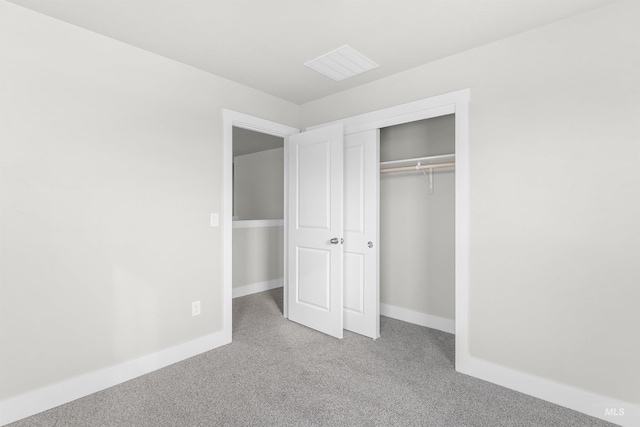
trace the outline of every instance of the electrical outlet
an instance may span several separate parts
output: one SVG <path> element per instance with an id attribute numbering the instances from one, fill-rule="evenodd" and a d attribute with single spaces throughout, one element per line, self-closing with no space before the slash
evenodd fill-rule
<path id="1" fill-rule="evenodd" d="M 201 311 L 201 308 L 200 301 L 196 301 L 192 302 L 192 316 L 196 316 L 200 315 Z"/>

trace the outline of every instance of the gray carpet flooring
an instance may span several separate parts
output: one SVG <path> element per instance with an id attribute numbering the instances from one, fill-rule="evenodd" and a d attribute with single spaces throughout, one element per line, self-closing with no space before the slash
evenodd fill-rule
<path id="1" fill-rule="evenodd" d="M 15 423 L 12 427 L 33 426 L 393 426 L 602 426 L 611 424 L 535 398 L 454 372 L 454 336 L 449 334 L 384 317 L 381 318 L 381 338 L 375 341 L 346 331 L 344 340 L 337 340 L 284 319 L 282 315 L 282 288 L 236 299 L 233 304 L 234 328 L 233 343 Z"/>

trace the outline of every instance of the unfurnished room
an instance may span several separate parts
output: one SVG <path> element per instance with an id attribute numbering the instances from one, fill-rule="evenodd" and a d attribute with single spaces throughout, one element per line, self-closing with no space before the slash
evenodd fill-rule
<path id="1" fill-rule="evenodd" d="M 23 426 L 611 426 L 640 427 L 640 0 L 135 0 L 0 0 L 0 425 Z"/>

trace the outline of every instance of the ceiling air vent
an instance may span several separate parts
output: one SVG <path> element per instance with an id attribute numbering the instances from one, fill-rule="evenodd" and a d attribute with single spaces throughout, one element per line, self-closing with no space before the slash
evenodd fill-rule
<path id="1" fill-rule="evenodd" d="M 380 66 L 359 52 L 347 45 L 337 49 L 304 63 L 304 65 L 336 81 L 340 81 Z"/>

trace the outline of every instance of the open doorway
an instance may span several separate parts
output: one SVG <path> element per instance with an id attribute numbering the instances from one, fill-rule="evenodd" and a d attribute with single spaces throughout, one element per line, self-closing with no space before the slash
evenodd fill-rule
<path id="1" fill-rule="evenodd" d="M 454 334 L 455 330 L 455 113 L 421 120 L 398 124 L 380 129 L 380 311 L 382 315 Z"/>
<path id="2" fill-rule="evenodd" d="M 284 279 L 284 138 L 237 127 L 233 127 L 232 143 L 233 147 L 232 184 L 233 191 L 232 204 L 232 243 L 233 247 L 232 268 L 232 286 L 234 298 L 282 287 Z"/>
<path id="3" fill-rule="evenodd" d="M 223 307 L 222 319 L 223 325 L 223 342 L 228 343 L 232 342 L 233 320 L 232 312 L 233 308 L 233 280 L 234 276 L 233 269 L 234 247 L 233 243 L 234 189 L 234 169 L 233 136 L 246 130 L 266 136 L 273 136 L 285 141 L 284 157 L 286 154 L 286 138 L 291 135 L 299 133 L 299 129 L 234 111 L 223 109 L 223 146 L 222 169 L 223 192 L 222 197 L 221 214 L 222 259 L 223 257 L 222 271 L 223 291 L 222 295 Z M 236 215 L 236 230 L 241 229 L 240 215 Z M 286 288 L 286 259 L 283 254 L 284 264 L 284 285 Z M 283 206 L 286 205 L 287 196 L 283 186 L 284 197 Z M 286 304 L 283 309 L 285 317 L 287 313 Z M 282 240 L 286 242 L 286 229 Z M 242 287 L 241 281 L 236 284 L 238 288 Z M 285 169 L 284 174 L 285 182 L 287 174 Z M 258 221 L 276 221 L 274 220 L 254 220 Z M 241 291 L 236 291 L 237 296 Z M 284 217 L 286 221 L 286 211 Z"/>

